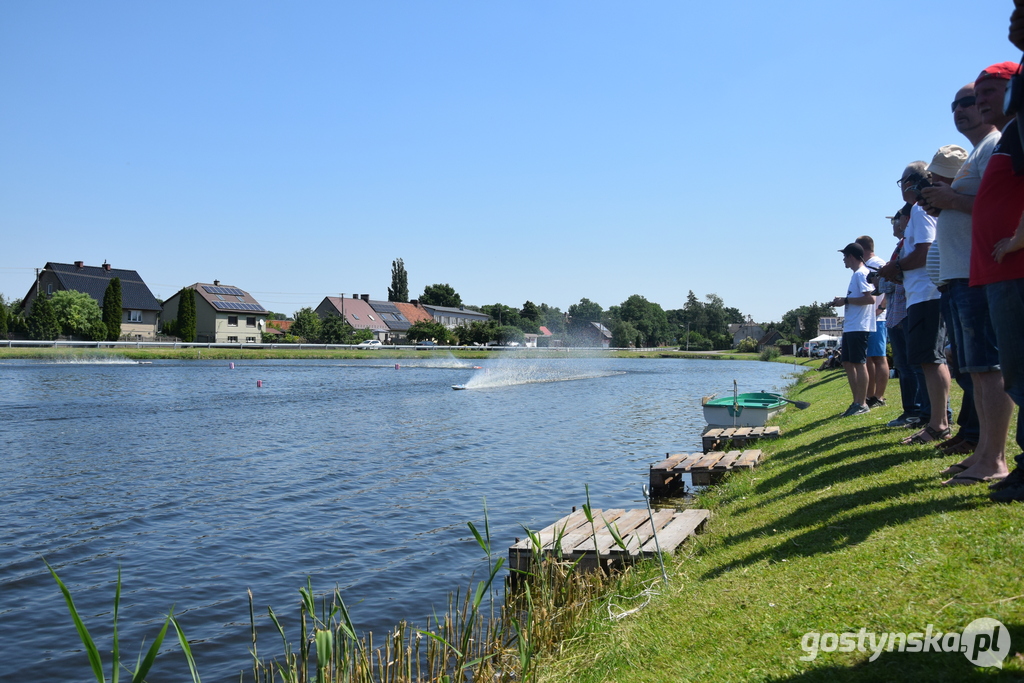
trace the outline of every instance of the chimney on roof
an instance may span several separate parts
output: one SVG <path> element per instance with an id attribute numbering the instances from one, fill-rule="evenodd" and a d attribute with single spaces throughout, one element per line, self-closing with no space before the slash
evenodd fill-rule
<path id="1" fill-rule="evenodd" d="M 412 299 L 408 302 L 412 305 L 417 306 L 419 305 L 419 301 L 416 299 Z"/>
<path id="2" fill-rule="evenodd" d="M 213 283 L 215 286 L 219 286 L 220 285 L 220 281 L 216 279 L 213 282 Z"/>
<path id="3" fill-rule="evenodd" d="M 361 297 L 363 301 L 368 303 L 370 299 L 370 295 L 368 294 L 362 294 Z"/>
<path id="4" fill-rule="evenodd" d="M 102 263 L 102 268 L 106 271 L 110 271 L 111 269 L 111 265 L 105 260 L 103 264 Z"/>
<path id="5" fill-rule="evenodd" d="M 76 261 L 75 260 L 74 265 L 79 269 L 83 268 L 85 262 L 81 261 Z"/>
<path id="6" fill-rule="evenodd" d="M 355 293 L 353 293 L 351 297 L 353 299 L 359 299 L 359 295 Z"/>

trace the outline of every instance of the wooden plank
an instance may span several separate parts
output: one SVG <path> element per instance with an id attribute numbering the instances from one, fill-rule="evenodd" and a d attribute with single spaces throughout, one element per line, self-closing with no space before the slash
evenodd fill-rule
<path id="1" fill-rule="evenodd" d="M 546 527 L 539 532 L 535 532 L 540 538 L 543 547 L 548 547 L 558 531 L 564 529 L 568 531 L 575 529 L 582 523 L 586 523 L 586 516 L 582 509 L 576 511 L 565 517 Z M 532 542 L 528 536 L 514 545 L 511 548 L 531 550 L 533 546 Z"/>
<path id="2" fill-rule="evenodd" d="M 631 540 L 639 528 L 650 527 L 649 515 L 646 509 L 635 509 L 627 512 L 612 523 L 615 527 L 616 531 L 626 544 L 628 548 L 635 546 L 638 548 L 643 544 Z M 609 532 L 611 542 L 607 548 L 602 550 L 602 554 L 609 553 L 619 553 L 623 552 Z"/>
<path id="3" fill-rule="evenodd" d="M 688 456 L 688 453 L 678 453 L 676 454 L 667 454 L 668 456 L 666 459 L 658 463 L 651 465 L 651 471 L 660 470 L 671 470 L 679 461 Z"/>
<path id="4" fill-rule="evenodd" d="M 740 457 L 741 453 L 740 451 L 730 451 L 723 456 L 711 469 L 718 471 L 724 471 L 732 469 L 734 462 Z"/>
<path id="5" fill-rule="evenodd" d="M 661 509 L 653 512 L 650 516 L 646 510 L 640 510 L 643 514 L 641 523 L 633 529 L 629 536 L 622 537 L 629 550 L 623 551 L 617 546 L 612 548 L 610 552 L 635 556 L 640 552 L 643 545 L 653 537 L 654 531 L 651 524 L 651 515 L 654 520 L 654 526 L 658 528 L 659 539 L 662 529 L 679 513 L 672 509 Z"/>
<path id="6" fill-rule="evenodd" d="M 761 450 L 757 449 L 743 451 L 741 455 L 734 464 L 734 468 L 753 468 L 760 460 L 763 454 Z"/>
<path id="7" fill-rule="evenodd" d="M 582 551 L 594 550 L 593 537 L 595 531 L 600 539 L 603 530 L 610 537 L 605 528 L 606 522 L 613 522 L 626 512 L 621 509 L 614 509 L 604 510 L 596 509 L 591 511 L 594 519 L 593 528 L 589 521 L 585 521 L 571 533 L 562 538 L 562 550 L 565 555 L 576 554 Z"/>
<path id="8" fill-rule="evenodd" d="M 690 467 L 691 474 L 694 470 L 703 469 L 709 469 L 725 455 L 725 453 L 721 451 L 714 451 L 706 454 Z"/>
<path id="9" fill-rule="evenodd" d="M 711 437 L 715 438 L 719 437 L 726 431 L 722 428 L 709 428 L 705 430 L 702 436 Z"/>
<path id="10" fill-rule="evenodd" d="M 709 510 L 699 509 L 687 509 L 675 515 L 670 523 L 658 531 L 658 544 L 663 552 L 672 552 L 688 537 L 696 532 L 703 526 L 710 515 Z M 653 538 L 642 546 L 641 552 L 646 555 L 654 554 L 657 547 Z"/>
<path id="11" fill-rule="evenodd" d="M 695 464 L 701 460 L 705 455 L 702 453 L 696 453 L 689 456 L 678 463 L 674 469 L 677 472 L 689 472 Z"/>

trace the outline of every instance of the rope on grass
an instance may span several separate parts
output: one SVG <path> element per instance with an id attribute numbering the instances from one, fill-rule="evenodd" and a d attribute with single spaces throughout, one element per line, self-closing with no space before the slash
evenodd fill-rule
<path id="1" fill-rule="evenodd" d="M 610 621 L 619 621 L 637 613 L 649 605 L 654 596 L 660 595 L 660 592 L 654 590 L 653 585 L 656 581 L 656 579 L 642 591 L 634 596 L 613 595 L 609 600 L 607 607 Z M 644 598 L 644 602 L 635 608 L 614 612 L 612 607 L 619 608 L 613 601 L 616 597 L 625 600 L 636 600 L 642 597 Z"/>

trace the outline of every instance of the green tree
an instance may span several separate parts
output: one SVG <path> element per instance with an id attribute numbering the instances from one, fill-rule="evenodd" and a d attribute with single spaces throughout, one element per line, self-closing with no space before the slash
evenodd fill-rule
<path id="1" fill-rule="evenodd" d="M 835 310 L 830 306 L 823 303 L 814 302 L 809 305 L 804 305 L 786 312 L 783 316 L 778 328 L 788 339 L 796 341 L 807 341 L 818 335 L 818 324 L 821 317 L 836 316 Z"/>
<path id="2" fill-rule="evenodd" d="M 448 344 L 453 337 L 449 331 L 443 324 L 431 321 L 422 320 L 412 324 L 407 332 L 407 338 L 412 342 L 431 340 L 441 344 Z"/>
<path id="3" fill-rule="evenodd" d="M 629 323 L 635 328 L 639 335 L 637 342 L 640 346 L 653 347 L 667 342 L 669 338 L 669 329 L 667 316 L 659 304 L 654 303 L 639 295 L 635 294 L 631 296 L 618 307 L 618 317 L 623 322 Z"/>
<path id="4" fill-rule="evenodd" d="M 392 283 L 388 290 L 388 301 L 393 302 L 407 302 L 409 297 L 408 282 L 408 276 L 404 266 L 403 259 L 399 258 L 392 262 Z"/>
<path id="5" fill-rule="evenodd" d="M 33 302 L 31 311 L 26 321 L 30 338 L 37 340 L 55 340 L 60 334 L 60 327 L 51 302 L 46 294 L 40 294 Z"/>
<path id="6" fill-rule="evenodd" d="M 535 325 L 539 325 L 541 318 L 540 309 L 531 301 L 527 300 L 523 305 L 519 312 L 519 314 L 522 319 L 531 321 Z"/>
<path id="7" fill-rule="evenodd" d="M 636 345 L 638 337 L 638 333 L 635 327 L 631 323 L 618 320 L 613 325 L 611 330 L 612 334 L 611 346 L 618 348 L 628 348 Z"/>
<path id="8" fill-rule="evenodd" d="M 195 297 L 195 290 L 189 287 L 186 287 L 179 291 L 179 302 L 176 335 L 185 342 L 190 343 L 195 342 L 197 330 L 197 317 Z"/>
<path id="9" fill-rule="evenodd" d="M 63 290 L 54 293 L 50 299 L 57 321 L 64 335 L 74 335 L 91 338 L 97 328 L 97 324 L 103 325 L 105 330 L 99 340 L 108 340 L 108 329 L 103 320 L 103 315 L 97 302 L 86 293 L 72 290 Z"/>
<path id="10" fill-rule="evenodd" d="M 7 305 L 2 295 L 0 295 L 0 338 L 6 339 L 9 331 L 9 323 L 10 315 L 8 311 Z"/>
<path id="11" fill-rule="evenodd" d="M 342 344 L 349 343 L 347 340 L 352 336 L 353 328 L 349 323 L 336 314 L 329 314 L 320 322 L 319 338 L 320 342 L 326 344 Z"/>
<path id="12" fill-rule="evenodd" d="M 121 335 L 121 323 L 123 314 L 121 282 L 119 278 L 114 277 L 109 282 L 104 294 L 102 313 L 102 319 L 107 328 L 106 341 L 117 341 Z"/>
<path id="13" fill-rule="evenodd" d="M 462 305 L 462 301 L 460 296 L 450 285 L 445 283 L 426 286 L 419 300 L 421 304 L 456 308 Z"/>
<path id="14" fill-rule="evenodd" d="M 545 326 L 554 335 L 563 335 L 565 332 L 565 316 L 561 310 L 557 307 L 552 307 L 543 302 L 538 308 L 540 316 L 539 324 Z"/>
<path id="15" fill-rule="evenodd" d="M 291 334 L 302 338 L 309 343 L 320 343 L 320 339 L 322 323 L 318 315 L 309 307 L 303 307 L 294 313 L 294 322 L 290 329 Z"/>
<path id="16" fill-rule="evenodd" d="M 493 340 L 501 345 L 508 345 L 513 342 L 521 344 L 525 342 L 525 336 L 523 331 L 518 327 L 510 325 L 500 325 L 496 327 Z"/>

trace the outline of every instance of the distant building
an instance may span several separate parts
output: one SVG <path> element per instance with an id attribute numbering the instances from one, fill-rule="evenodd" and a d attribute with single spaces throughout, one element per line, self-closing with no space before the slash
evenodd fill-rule
<path id="1" fill-rule="evenodd" d="M 314 311 L 322 320 L 329 315 L 335 315 L 339 316 L 356 330 L 368 329 L 372 331 L 375 338 L 384 341 L 387 337 L 389 330 L 387 324 L 369 303 L 369 295 L 352 294 L 350 299 L 343 296 L 336 297 L 326 297 Z"/>
<path id="2" fill-rule="evenodd" d="M 728 325 L 728 332 L 732 338 L 732 343 L 733 347 L 738 346 L 740 342 L 749 337 L 758 340 L 763 337 L 765 333 L 761 325 L 755 324 L 750 317 L 745 323 L 732 323 Z"/>
<path id="3" fill-rule="evenodd" d="M 214 280 L 212 284 L 196 283 L 186 288 L 196 291 L 196 343 L 258 343 L 262 341 L 262 333 L 266 328 L 266 321 L 269 311 L 245 291 L 233 286 L 222 285 L 219 280 Z M 180 291 L 164 303 L 162 321 L 177 320 L 180 301 Z"/>
<path id="4" fill-rule="evenodd" d="M 450 330 L 460 326 L 468 326 L 475 322 L 486 322 L 491 318 L 486 314 L 466 309 L 462 307 L 455 308 L 429 305 L 425 304 L 419 304 L 432 318 L 434 321 L 442 324 Z"/>
<path id="5" fill-rule="evenodd" d="M 377 313 L 380 318 L 386 325 L 389 331 L 383 341 L 391 343 L 403 343 L 407 341 L 406 333 L 412 324 L 399 309 L 395 302 L 372 300 L 367 300 L 372 309 Z"/>
<path id="6" fill-rule="evenodd" d="M 394 302 L 394 304 L 405 318 L 410 322 L 410 326 L 422 321 L 429 322 L 433 321 L 432 316 L 415 301 L 406 303 L 404 302 Z"/>
<path id="7" fill-rule="evenodd" d="M 121 338 L 136 341 L 152 341 L 156 336 L 162 307 L 138 273 L 134 270 L 114 269 L 107 262 L 100 266 L 86 266 L 82 260 L 70 264 L 47 262 L 35 283 L 24 298 L 25 311 L 31 310 L 31 304 L 39 293 L 50 295 L 58 291 L 78 291 L 88 294 L 102 309 L 105 292 L 111 279 L 120 278 L 122 294 L 122 309 Z"/>
<path id="8" fill-rule="evenodd" d="M 591 322 L 572 332 L 572 343 L 577 346 L 598 347 L 609 348 L 610 346 L 612 335 L 606 326 L 598 322 Z"/>
<path id="9" fill-rule="evenodd" d="M 829 336 L 838 338 L 842 337 L 844 317 L 824 316 L 819 318 L 818 325 L 818 336 L 825 334 Z"/>

